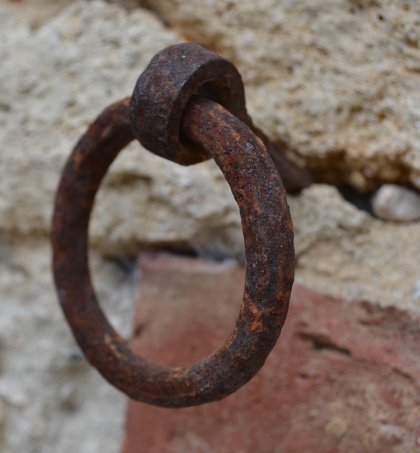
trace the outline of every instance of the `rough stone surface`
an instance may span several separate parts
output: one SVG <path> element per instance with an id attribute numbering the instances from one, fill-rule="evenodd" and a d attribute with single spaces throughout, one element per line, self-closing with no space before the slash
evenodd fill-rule
<path id="1" fill-rule="evenodd" d="M 18 28 L 12 27 L 13 33 L 9 32 L 0 47 L 2 66 L 0 74 L 0 84 L 2 107 L 0 114 L 1 166 L 8 178 L 2 178 L 0 185 L 1 202 L 0 209 L 0 223 L 2 231 L 27 234 L 48 231 L 54 190 L 57 184 L 59 172 L 73 145 L 89 123 L 108 104 L 130 94 L 137 77 L 153 55 L 161 48 L 175 42 L 176 34 L 165 31 L 160 23 L 150 14 L 144 11 L 138 11 L 128 14 L 120 8 L 99 2 L 86 3 L 78 2 L 36 32 L 27 25 Z M 1 7 L 1 19 L 9 16 L 9 9 Z M 28 184 L 22 184 L 22 178 L 37 185 L 36 189 Z"/>
<path id="2" fill-rule="evenodd" d="M 392 0 L 316 0 L 308 2 L 298 2 L 287 0 L 263 0 L 259 1 L 227 0 L 190 1 L 176 0 L 142 0 L 146 5 L 158 13 L 167 23 L 181 31 L 191 40 L 221 51 L 234 60 L 245 79 L 251 113 L 261 127 L 272 137 L 286 140 L 292 150 L 306 161 L 323 180 L 345 181 L 362 190 L 384 182 L 408 183 L 420 189 L 420 35 L 420 3 L 415 0 L 396 1 Z"/>
<path id="3" fill-rule="evenodd" d="M 124 420 L 124 396 L 108 385 L 86 362 L 75 344 L 59 307 L 53 286 L 50 265 L 50 247 L 45 239 L 17 239 L 0 237 L 0 283 L 2 303 L 0 322 L 0 451 L 6 453 L 46 453 L 97 452 L 114 453 L 119 450 L 122 440 L 122 428 Z M 111 323 L 124 335 L 129 336 L 132 316 L 133 301 L 138 297 L 136 275 L 129 276 L 117 263 L 105 260 L 95 252 L 91 254 L 92 271 L 97 292 Z"/>
<path id="4" fill-rule="evenodd" d="M 352 204 L 345 202 L 339 193 L 334 187 L 323 185 L 312 185 L 310 188 L 306 189 L 298 196 L 289 196 L 288 200 L 294 224 L 295 238 L 295 248 L 298 258 L 316 244 L 321 241 L 332 243 L 339 242 L 342 238 L 349 237 L 354 237 L 372 227 L 372 222 L 370 216 L 366 213 L 355 208 Z"/>
<path id="5" fill-rule="evenodd" d="M 94 452 L 114 453 L 120 449 L 124 416 L 124 398 L 85 363 L 69 332 L 59 308 L 52 282 L 48 234 L 53 196 L 60 169 L 72 145 L 89 122 L 105 105 L 127 94 L 134 84 L 139 71 L 160 48 L 174 42 L 175 34 L 164 30 L 163 26 L 148 12 L 139 11 L 128 14 L 120 8 L 99 3 L 77 4 L 38 30 L 34 22 L 35 10 L 29 13 L 20 9 L 20 4 L 13 6 L 0 2 L 0 166 L 2 173 L 0 180 L 0 291 L 3 303 L 0 324 L 0 451 L 5 453 Z M 129 335 L 131 320 L 130 312 L 136 286 L 120 268 L 129 266 L 129 261 L 119 260 L 120 265 L 107 261 L 96 252 L 92 252 L 92 266 L 98 293 L 111 321 L 122 334 Z M 48 15 L 50 10 L 46 8 L 42 12 Z"/>
<path id="6" fill-rule="evenodd" d="M 391 453 L 414 452 L 420 449 L 420 365 L 418 358 L 420 351 L 420 337 L 419 320 L 400 310 L 379 308 L 367 303 L 359 302 L 351 304 L 316 293 L 296 284 L 293 293 L 288 318 L 279 341 L 260 372 L 251 382 L 223 401 L 198 407 L 178 410 L 159 408 L 129 401 L 125 453 L 150 452 L 168 453 L 187 452 L 296 452 Z M 134 330 L 138 333 L 133 342 L 135 349 L 148 359 L 174 366 L 191 364 L 221 345 L 232 329 L 239 311 L 244 279 L 243 269 L 229 264 L 204 263 L 193 259 L 182 259 L 164 255 L 145 255 L 140 259 L 141 290 Z"/>
<path id="7" fill-rule="evenodd" d="M 297 197 L 288 197 L 295 229 L 295 246 L 297 257 L 296 280 L 318 291 L 347 299 L 367 300 L 383 305 L 397 305 L 420 313 L 420 294 L 415 288 L 420 278 L 420 227 L 419 223 L 407 224 L 395 224 L 374 219 L 366 213 L 355 208 L 352 204 L 344 202 L 335 188 L 323 185 L 313 185 Z"/>
<path id="8" fill-rule="evenodd" d="M 413 310 L 420 314 L 420 293 L 416 290 L 420 276 L 420 229 L 418 223 L 395 225 L 374 220 L 370 228 L 354 236 L 343 236 L 337 241 L 319 240 L 301 256 L 298 262 L 296 272 L 296 281 L 306 285 L 318 291 L 342 297 L 348 300 L 357 299 L 367 300 L 384 305 L 392 305 Z"/>
<path id="9" fill-rule="evenodd" d="M 49 229 L 54 193 L 61 167 L 75 142 L 86 126 L 107 104 L 130 93 L 136 78 L 154 52 L 180 38 L 164 30 L 147 12 L 139 11 L 128 14 L 116 7 L 94 2 L 88 5 L 79 2 L 36 32 L 23 25 L 10 35 L 0 50 L 2 65 L 0 90 L 4 107 L 0 112 L 0 163 L 7 177 L 0 180 L 0 232 L 16 235 L 45 234 Z M 141 247 L 191 248 L 202 256 L 243 258 L 242 234 L 237 206 L 221 173 L 212 161 L 185 169 L 150 154 L 135 143 L 119 156 L 100 190 L 94 212 L 91 231 L 92 245 L 107 254 L 136 254 Z M 337 231 L 358 229 L 364 217 L 348 204 L 342 203 L 334 189 L 323 188 L 326 197 L 321 206 L 331 203 L 335 207 L 322 217 L 324 223 L 300 222 L 299 213 L 308 214 L 310 203 L 320 212 L 316 191 L 309 191 L 300 209 L 298 201 L 292 203 L 295 207 L 297 242 L 299 251 L 318 235 L 337 237 Z M 5 8 L 3 14 L 10 21 L 9 9 Z M 22 178 L 37 185 L 24 184 Z M 344 227 L 336 230 L 337 223 Z M 50 73 L 57 73 L 51 80 Z"/>
<path id="10" fill-rule="evenodd" d="M 377 217 L 386 220 L 391 220 L 403 222 L 408 222 L 420 219 L 420 195 L 413 191 L 400 186 L 389 184 L 385 184 L 375 194 L 372 201 L 373 211 Z"/>
<path id="11" fill-rule="evenodd" d="M 5 36 L 9 34 L 10 26 L 13 23 L 18 26 L 24 25 L 28 25 L 33 29 L 38 29 L 46 22 L 57 14 L 74 1 L 72 0 L 56 0 L 52 1 L 46 0 L 2 0 L 1 10 L 2 26 L 0 33 L 5 32 Z"/>
<path id="12" fill-rule="evenodd" d="M 99 2 L 78 2 L 36 32 L 24 25 L 18 29 L 13 21 L 13 30 L 0 45 L 1 70 L 0 75 L 0 166 L 8 178 L 0 178 L 0 232 L 23 235 L 46 233 L 49 229 L 54 194 L 61 168 L 73 145 L 86 127 L 105 106 L 130 94 L 138 76 L 155 53 L 162 48 L 181 40 L 178 35 L 165 30 L 149 12 L 137 10 L 128 14 L 118 7 Z M 221 173 L 212 162 L 189 168 L 180 167 L 150 154 L 136 143 L 120 155 L 100 191 L 92 222 L 92 243 L 106 253 L 135 255 L 141 246 L 167 246 L 181 248 L 192 248 L 205 255 L 220 256 L 240 256 L 242 247 L 238 211 Z M 0 15 L 8 18 L 9 10 L 0 6 Z"/>

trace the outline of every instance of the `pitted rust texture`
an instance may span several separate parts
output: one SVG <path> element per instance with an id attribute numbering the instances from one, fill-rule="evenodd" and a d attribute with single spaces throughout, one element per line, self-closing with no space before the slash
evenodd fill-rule
<path id="1" fill-rule="evenodd" d="M 133 354 L 124 340 L 113 330 L 99 306 L 90 278 L 88 263 L 88 227 L 95 196 L 102 179 L 115 157 L 134 138 L 135 122 L 146 112 L 135 113 L 139 100 L 133 101 L 126 99 L 109 107 L 98 117 L 78 143 L 65 166 L 57 194 L 52 232 L 54 277 L 63 310 L 75 337 L 90 363 L 110 382 L 133 399 L 165 407 L 185 407 L 222 399 L 232 393 L 247 382 L 258 372 L 277 340 L 286 317 L 294 273 L 293 229 L 284 188 L 278 173 L 262 141 L 241 121 L 221 105 L 203 97 L 192 97 L 180 115 L 179 125 L 183 143 L 189 143 L 181 151 L 177 150 L 170 156 L 192 162 L 197 148 L 204 155 L 212 156 L 221 169 L 231 188 L 240 210 L 245 242 L 246 264 L 246 277 L 241 311 L 233 332 L 222 347 L 206 358 L 188 368 L 171 368 L 155 364 Z M 188 46 L 182 45 L 182 53 L 188 52 Z M 158 87 L 148 86 L 153 91 Z"/>
<path id="2" fill-rule="evenodd" d="M 200 94 L 223 105 L 242 121 L 247 122 L 249 119 L 245 109 L 245 96 L 241 76 L 233 64 L 219 55 L 195 44 L 179 44 L 167 48 L 159 52 L 151 61 L 138 80 L 132 96 L 131 113 L 131 120 L 135 135 L 142 145 L 156 154 L 183 165 L 190 165 L 211 158 L 207 151 L 186 141 L 181 141 L 179 133 L 182 115 L 188 102 L 193 95 Z"/>
<path id="3" fill-rule="evenodd" d="M 191 165 L 210 158 L 209 152 L 197 146 L 179 133 L 182 115 L 187 104 L 192 96 L 199 95 L 219 103 L 250 128 L 265 144 L 283 180 L 284 185 L 289 192 L 296 192 L 310 185 L 312 181 L 311 175 L 288 158 L 281 146 L 270 141 L 266 135 L 254 125 L 246 110 L 245 94 L 242 78 L 235 66 L 228 60 L 200 46 L 192 44 L 179 44 L 167 48 L 159 52 L 151 61 L 138 80 L 132 96 L 131 111 L 130 115 L 134 134 L 141 144 L 152 152 L 182 165 Z"/>

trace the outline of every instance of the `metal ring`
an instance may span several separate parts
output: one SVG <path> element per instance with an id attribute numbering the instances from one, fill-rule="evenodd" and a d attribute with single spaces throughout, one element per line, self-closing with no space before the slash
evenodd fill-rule
<path id="1" fill-rule="evenodd" d="M 179 132 L 183 112 L 191 97 L 195 95 L 201 95 L 222 105 L 242 121 L 249 125 L 252 123 L 245 106 L 245 94 L 242 79 L 236 67 L 227 59 L 198 45 L 192 44 L 179 44 L 165 48 L 153 57 L 150 63 L 138 79 L 132 95 L 131 108 L 131 121 L 136 139 L 147 149 L 160 156 L 182 165 L 188 165 L 195 164 L 210 158 L 209 153 L 199 148 L 192 143 L 180 140 Z"/>
<path id="2" fill-rule="evenodd" d="M 232 393 L 247 382 L 258 372 L 277 340 L 286 317 L 293 280 L 294 266 L 293 229 L 284 188 L 274 165 L 262 141 L 243 123 L 221 106 L 207 99 L 197 98 L 188 103 L 181 122 L 182 134 L 214 157 L 228 182 L 239 206 L 244 234 L 246 259 L 246 274 L 243 300 L 238 320 L 232 333 L 223 345 L 211 355 L 188 368 L 171 368 L 152 363 L 134 354 L 123 339 L 113 330 L 99 306 L 91 281 L 88 263 L 88 225 L 96 193 L 108 168 L 118 154 L 134 137 L 129 119 L 130 99 L 126 99 L 109 107 L 97 118 L 77 144 L 65 166 L 56 197 L 52 234 L 54 278 L 62 308 L 77 341 L 87 358 L 109 382 L 135 400 L 166 407 L 182 407 L 196 405 L 222 399 Z"/>
<path id="3" fill-rule="evenodd" d="M 171 46 L 156 54 L 138 80 L 132 95 L 130 114 L 134 136 L 145 148 L 162 157 L 182 165 L 191 165 L 211 158 L 208 152 L 189 141 L 183 140 L 179 133 L 183 113 L 187 104 L 193 95 L 203 96 L 220 104 L 248 126 L 263 142 L 282 178 L 286 189 L 291 192 L 297 192 L 308 186 L 313 182 L 311 174 L 288 157 L 288 148 L 286 143 L 274 143 L 258 128 L 254 125 L 246 109 L 244 85 L 240 74 L 232 62 L 198 45 L 188 43 Z"/>

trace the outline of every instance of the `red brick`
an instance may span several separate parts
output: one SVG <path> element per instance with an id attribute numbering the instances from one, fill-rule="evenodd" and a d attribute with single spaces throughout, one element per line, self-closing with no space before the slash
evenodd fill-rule
<path id="1" fill-rule="evenodd" d="M 295 285 L 288 317 L 279 341 L 260 372 L 251 382 L 223 401 L 186 409 L 165 409 L 129 401 L 123 453 L 183 453 L 188 452 L 211 453 L 353 453 L 408 453 L 420 451 L 420 322 L 398 308 L 383 308 L 364 302 L 348 302 L 316 293 L 299 285 Z M 136 314 L 134 349 L 146 358 L 168 365 L 188 365 L 208 354 L 223 343 L 232 329 L 239 311 L 245 273 L 240 267 L 160 254 L 145 254 L 140 258 L 141 292 Z"/>

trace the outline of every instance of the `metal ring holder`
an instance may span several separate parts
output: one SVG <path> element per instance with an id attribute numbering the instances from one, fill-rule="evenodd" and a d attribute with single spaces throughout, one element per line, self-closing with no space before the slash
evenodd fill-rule
<path id="1" fill-rule="evenodd" d="M 252 123 L 246 111 L 242 80 L 234 65 L 218 55 L 196 45 L 183 44 L 167 48 L 156 55 L 138 81 L 133 96 L 110 106 L 101 113 L 78 142 L 65 166 L 57 193 L 52 232 L 54 278 L 62 308 L 77 341 L 90 363 L 112 384 L 135 400 L 166 407 L 186 407 L 222 399 L 232 393 L 251 379 L 263 365 L 279 336 L 286 317 L 294 273 L 293 227 L 282 182 L 263 141 L 271 146 L 267 139 Z M 246 252 L 246 274 L 242 306 L 233 332 L 222 346 L 209 356 L 187 368 L 171 368 L 152 363 L 134 354 L 123 339 L 113 330 L 99 306 L 91 281 L 88 263 L 88 225 L 96 193 L 107 170 L 120 151 L 135 138 L 154 153 L 183 165 L 190 165 L 212 157 L 220 168 L 229 184 L 240 209 Z"/>

